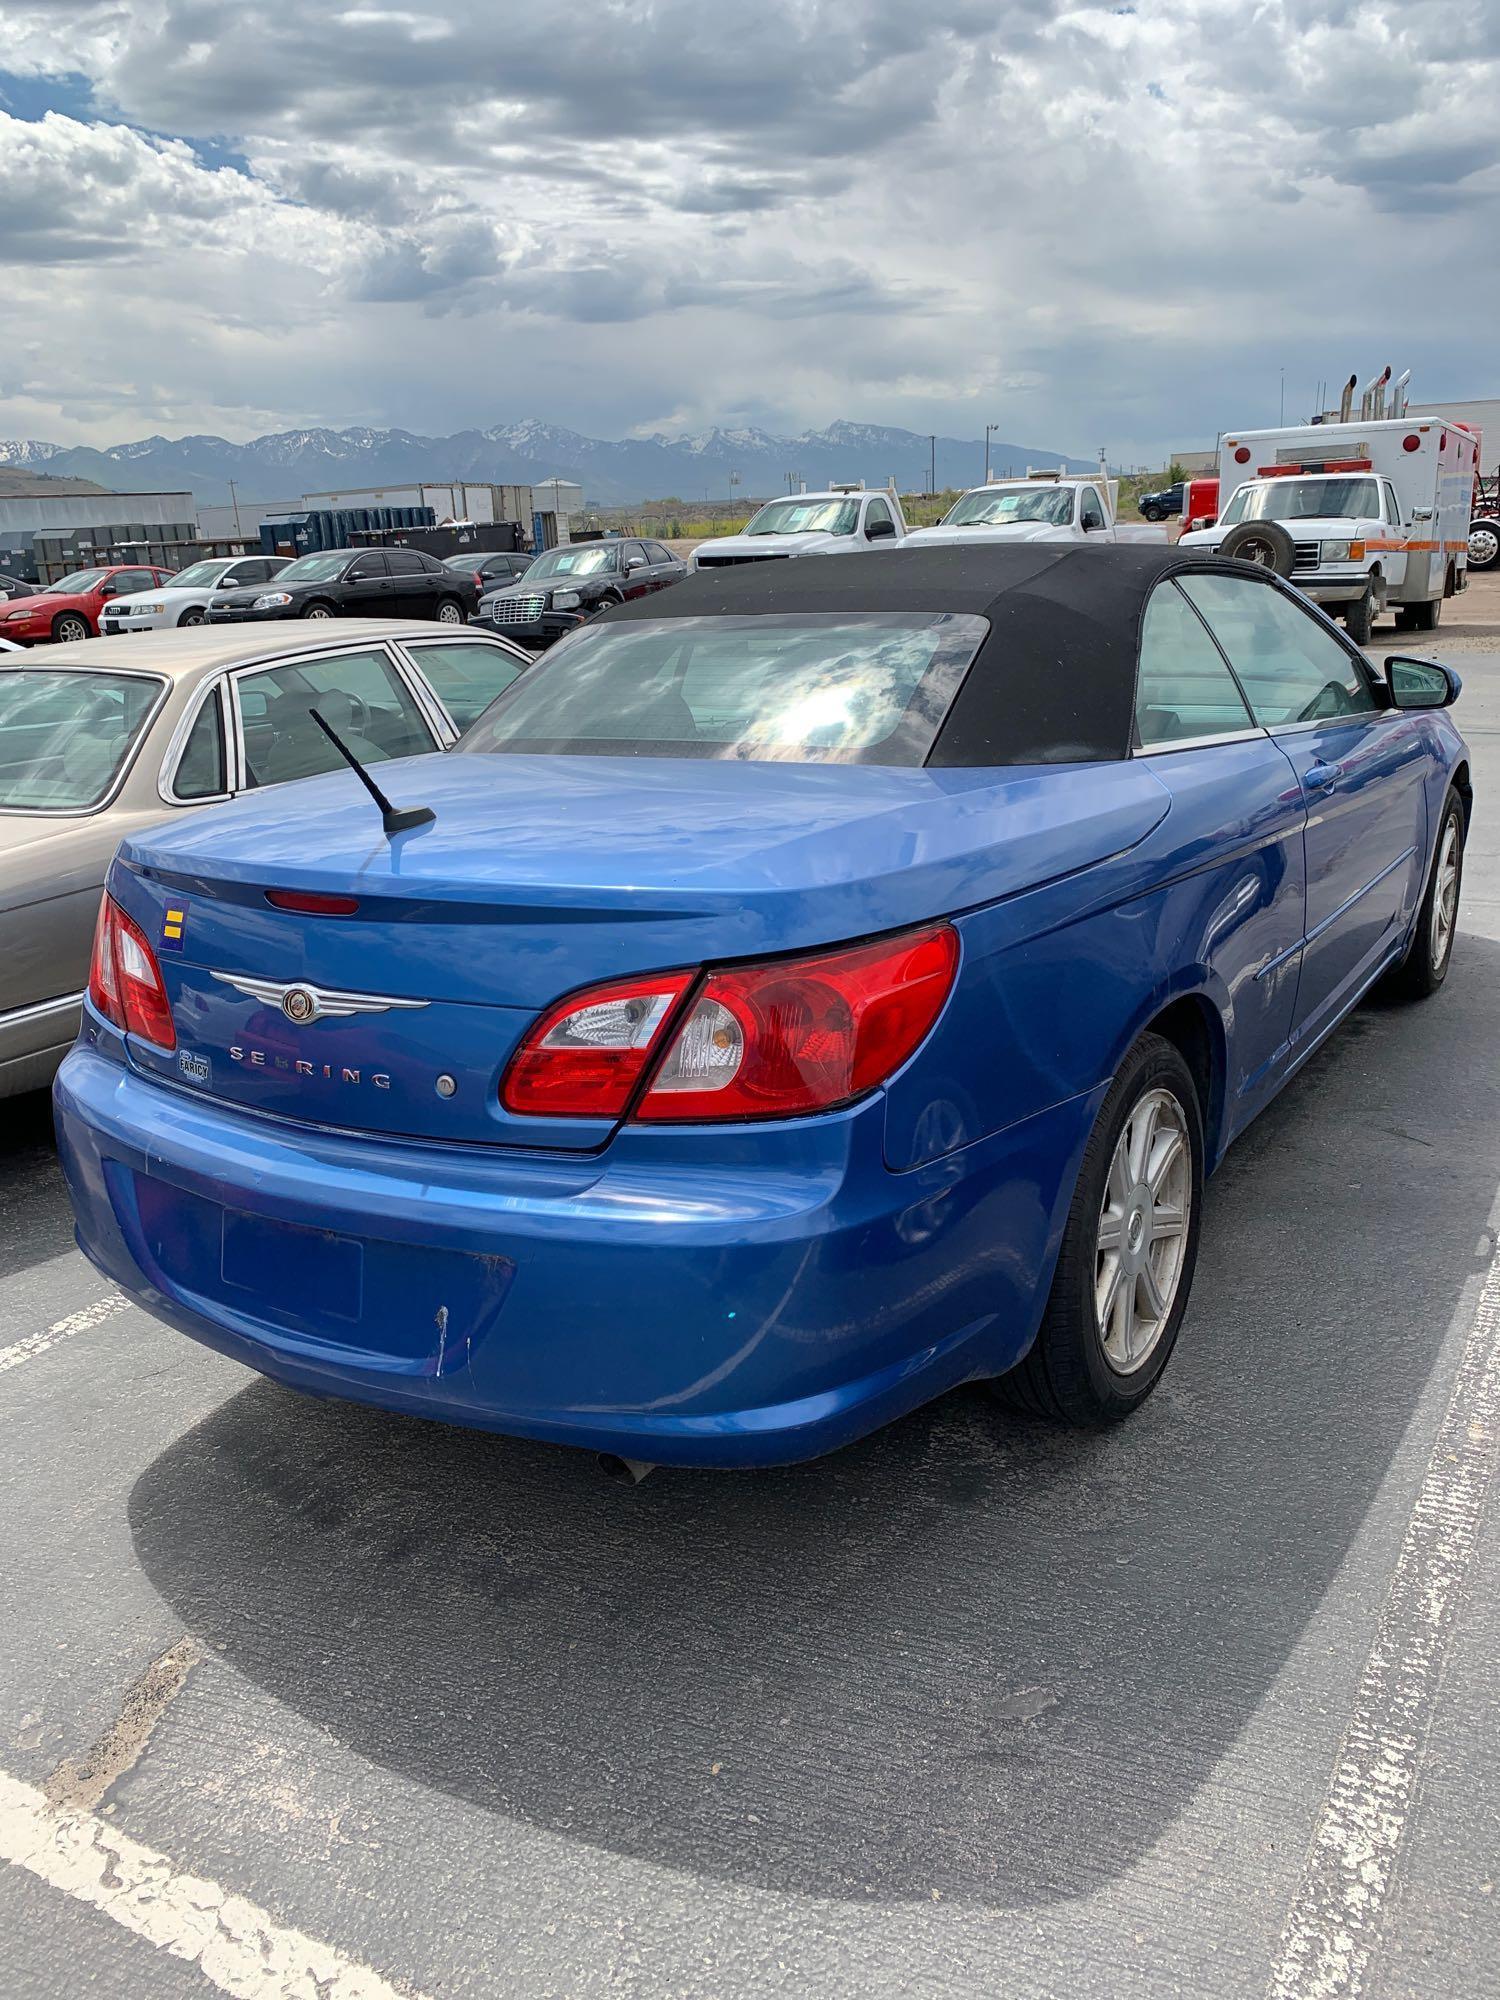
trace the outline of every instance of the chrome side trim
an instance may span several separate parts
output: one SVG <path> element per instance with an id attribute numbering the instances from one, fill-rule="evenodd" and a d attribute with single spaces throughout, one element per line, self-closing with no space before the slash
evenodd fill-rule
<path id="1" fill-rule="evenodd" d="M 23 1007 L 0 1015 L 0 1030 L 43 1019 L 51 1015 L 79 1008 L 85 997 L 83 990 L 73 994 Z"/>

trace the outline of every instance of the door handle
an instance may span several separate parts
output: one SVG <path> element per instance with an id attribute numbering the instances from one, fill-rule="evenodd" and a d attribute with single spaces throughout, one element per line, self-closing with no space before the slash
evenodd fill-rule
<path id="1" fill-rule="evenodd" d="M 1308 768 L 1303 777 L 1304 790 L 1329 794 L 1335 789 L 1341 773 L 1341 767 L 1337 764 L 1314 764 Z"/>

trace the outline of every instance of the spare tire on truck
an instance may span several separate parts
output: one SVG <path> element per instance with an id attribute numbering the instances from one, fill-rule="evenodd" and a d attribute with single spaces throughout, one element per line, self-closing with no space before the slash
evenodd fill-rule
<path id="1" fill-rule="evenodd" d="M 1273 570 L 1279 576 L 1290 578 L 1295 564 L 1295 547 L 1292 537 L 1280 523 L 1267 520 L 1239 523 L 1228 530 L 1217 553 Z"/>

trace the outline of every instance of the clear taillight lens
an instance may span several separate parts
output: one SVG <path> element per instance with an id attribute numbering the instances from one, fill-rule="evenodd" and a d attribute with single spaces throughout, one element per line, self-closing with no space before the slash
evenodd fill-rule
<path id="1" fill-rule="evenodd" d="M 89 987 L 90 997 L 96 1009 L 115 1025 L 169 1051 L 176 1046 L 175 1025 L 158 963 L 143 932 L 107 894 L 102 901 L 96 928 Z"/>

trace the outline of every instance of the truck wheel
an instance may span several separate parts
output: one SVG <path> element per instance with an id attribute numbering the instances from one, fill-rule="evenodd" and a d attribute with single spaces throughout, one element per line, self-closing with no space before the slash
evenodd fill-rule
<path id="1" fill-rule="evenodd" d="M 1347 607 L 1344 615 L 1347 630 L 1351 639 L 1356 645 L 1365 646 L 1371 642 L 1375 612 L 1374 588 L 1367 586 L 1363 596 Z"/>
<path id="2" fill-rule="evenodd" d="M 1468 541 L 1470 570 L 1487 571 L 1500 565 L 1500 519 L 1480 519 L 1471 523 Z"/>
<path id="3" fill-rule="evenodd" d="M 1284 527 L 1273 521 L 1242 522 L 1229 529 L 1220 546 L 1219 554 L 1267 568 L 1284 578 L 1290 578 L 1295 566 L 1295 549 L 1292 537 Z"/>
<path id="4" fill-rule="evenodd" d="M 1159 509 L 1154 506 L 1147 506 L 1143 505 L 1140 510 L 1143 519 L 1152 523 L 1157 523 L 1163 518 Z"/>
<path id="5" fill-rule="evenodd" d="M 1442 601 L 1437 599 L 1411 605 L 1408 609 L 1409 623 L 1408 629 L 1415 631 L 1432 631 L 1437 629 L 1441 620 Z"/>

